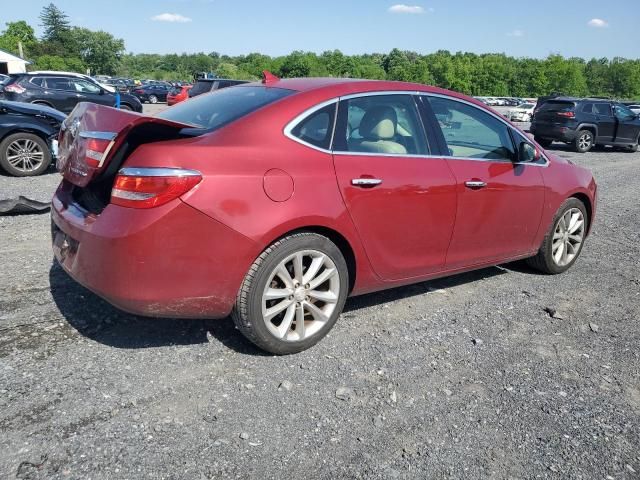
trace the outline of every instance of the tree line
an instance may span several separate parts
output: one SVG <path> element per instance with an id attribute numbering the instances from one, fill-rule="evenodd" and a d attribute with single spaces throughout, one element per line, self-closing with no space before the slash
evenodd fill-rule
<path id="1" fill-rule="evenodd" d="M 258 53 L 236 56 L 222 55 L 216 52 L 187 54 L 140 54 L 126 53 L 124 41 L 104 31 L 95 31 L 71 25 L 68 16 L 52 3 L 41 11 L 40 18 L 43 34 L 37 38 L 32 27 L 24 21 L 8 22 L 0 37 L 0 49 L 19 54 L 18 43 L 22 45 L 25 57 L 33 62 L 32 69 L 67 70 L 85 73 L 121 76 L 138 79 L 176 80 L 191 80 L 196 72 L 214 72 L 220 77 L 253 80 L 260 78 L 261 72 L 266 69 L 281 77 L 325 76 L 396 80 L 434 85 L 471 95 L 537 97 L 555 92 L 579 96 L 601 96 L 624 99 L 640 99 L 640 59 L 602 58 L 584 59 L 553 54 L 544 59 L 518 58 L 498 53 L 479 54 L 464 52 L 452 53 L 444 49 L 428 55 L 394 49 L 387 53 L 376 53 L 360 55 L 346 55 L 337 50 L 320 53 L 295 51 L 285 56 L 272 57 Z"/>

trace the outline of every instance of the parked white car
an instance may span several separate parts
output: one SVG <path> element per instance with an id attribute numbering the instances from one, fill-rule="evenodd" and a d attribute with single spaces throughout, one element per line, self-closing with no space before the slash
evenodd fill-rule
<path id="1" fill-rule="evenodd" d="M 530 122 L 532 118 L 533 112 L 536 104 L 530 103 L 524 103 L 519 105 L 515 108 L 509 111 L 507 116 L 511 121 L 522 122 Z"/>
<path id="2" fill-rule="evenodd" d="M 639 114 L 640 114 L 640 104 L 636 104 L 632 105 L 628 105 L 628 108 L 634 112 L 634 113 Z"/>

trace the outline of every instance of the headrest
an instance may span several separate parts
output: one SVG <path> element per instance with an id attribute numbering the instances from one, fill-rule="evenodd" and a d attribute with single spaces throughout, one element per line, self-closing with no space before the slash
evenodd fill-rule
<path id="1" fill-rule="evenodd" d="M 364 139 L 381 140 L 391 139 L 396 135 L 397 119 L 397 115 L 394 109 L 388 106 L 377 106 L 368 110 L 362 118 L 359 129 L 359 133 Z"/>

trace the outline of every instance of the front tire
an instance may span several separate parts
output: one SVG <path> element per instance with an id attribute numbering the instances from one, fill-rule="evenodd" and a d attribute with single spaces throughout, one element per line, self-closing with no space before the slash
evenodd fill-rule
<path id="1" fill-rule="evenodd" d="M 335 324 L 345 304 L 349 287 L 349 275 L 345 259 L 338 247 L 329 238 L 313 233 L 297 233 L 280 239 L 265 250 L 252 265 L 240 289 L 232 315 L 235 325 L 249 340 L 262 349 L 278 355 L 292 354 L 308 349 L 324 337 Z"/>
<path id="2" fill-rule="evenodd" d="M 39 175 L 46 171 L 52 160 L 51 153 L 47 144 L 41 137 L 27 132 L 19 132 L 7 136 L 0 144 L 0 166 L 10 175 L 18 177 L 33 176 Z"/>
<path id="3" fill-rule="evenodd" d="M 581 153 L 585 153 L 589 151 L 594 145 L 594 137 L 593 133 L 589 130 L 579 130 L 573 143 L 574 148 L 576 152 Z"/>
<path id="4" fill-rule="evenodd" d="M 536 256 L 527 259 L 527 263 L 532 267 L 544 273 L 551 274 L 560 274 L 569 269 L 576 261 L 582 250 L 588 229 L 588 218 L 585 205 L 579 200 L 573 197 L 566 200 L 559 208 Z"/>

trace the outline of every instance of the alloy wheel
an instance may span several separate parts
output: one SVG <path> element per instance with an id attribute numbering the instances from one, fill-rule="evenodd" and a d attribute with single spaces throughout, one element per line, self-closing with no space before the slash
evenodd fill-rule
<path id="1" fill-rule="evenodd" d="M 582 211 L 577 208 L 571 208 L 564 213 L 560 218 L 557 223 L 554 231 L 552 245 L 552 255 L 554 263 L 560 267 L 563 267 L 569 264 L 575 259 L 579 252 L 584 239 L 585 231 L 585 223 Z"/>
<path id="2" fill-rule="evenodd" d="M 269 276 L 262 297 L 262 314 L 263 320 L 269 331 L 275 337 L 284 341 L 300 341 L 315 335 L 327 324 L 336 307 L 340 294 L 340 278 L 335 264 L 329 256 L 316 250 L 303 250 L 288 256 L 275 267 Z"/>
<path id="3" fill-rule="evenodd" d="M 578 145 L 581 150 L 585 150 L 589 148 L 591 146 L 592 138 L 590 133 L 584 133 L 579 137 L 578 141 Z"/>
<path id="4" fill-rule="evenodd" d="M 30 139 L 18 139 L 8 144 L 6 155 L 7 160 L 11 166 L 22 172 L 32 172 L 36 170 L 41 166 L 45 156 L 41 147 L 34 141 Z"/>

